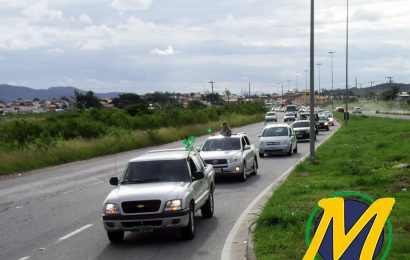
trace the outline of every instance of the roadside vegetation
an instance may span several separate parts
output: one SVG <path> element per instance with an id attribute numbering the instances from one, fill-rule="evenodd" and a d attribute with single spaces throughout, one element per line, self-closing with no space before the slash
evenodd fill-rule
<path id="1" fill-rule="evenodd" d="M 410 259 L 410 195 L 409 191 L 410 179 L 410 168 L 399 167 L 400 164 L 410 163 L 410 121 L 362 116 L 350 116 L 349 126 L 342 126 L 340 130 L 317 150 L 317 164 L 312 164 L 306 161 L 297 166 L 286 181 L 276 189 L 259 216 L 254 234 L 255 248 L 257 259 L 302 259 L 307 249 L 305 239 L 305 229 L 309 216 L 319 200 L 337 192 L 346 191 L 354 191 L 366 194 L 376 199 L 383 197 L 394 197 L 396 202 L 390 216 L 393 228 L 393 243 L 388 259 Z M 343 115 L 336 113 L 339 120 L 343 120 Z"/>
<path id="2" fill-rule="evenodd" d="M 392 101 L 384 101 L 372 102 L 368 101 L 370 102 L 352 102 L 348 104 L 349 110 L 349 111 L 353 110 L 354 107 L 360 107 L 364 111 L 396 111 L 410 111 L 410 101 L 408 102 Z M 345 107 L 345 103 L 334 103 L 334 107 Z M 326 106 L 330 109 L 331 105 Z"/>
<path id="3" fill-rule="evenodd" d="M 99 109 L 81 110 L 69 112 L 48 114 L 44 116 L 33 116 L 10 118 L 0 123 L 0 175 L 2 175 L 70 162 L 123 151 L 180 140 L 191 135 L 199 136 L 207 133 L 207 128 L 211 127 L 215 132 L 219 130 L 221 122 L 226 120 L 234 127 L 262 121 L 265 109 L 262 103 L 245 103 L 240 104 L 217 106 L 206 108 L 198 105 L 187 109 L 181 108 L 174 105 L 166 105 L 160 109 L 142 113 L 123 109 Z M 129 104 L 126 108 L 131 109 Z"/>

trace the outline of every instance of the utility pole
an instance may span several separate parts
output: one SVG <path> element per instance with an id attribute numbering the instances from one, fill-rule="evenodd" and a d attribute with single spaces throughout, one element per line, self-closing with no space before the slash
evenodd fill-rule
<path id="1" fill-rule="evenodd" d="M 215 104 L 214 95 L 213 87 L 214 81 L 210 81 L 209 83 L 211 84 L 212 98 L 212 105 L 214 105 Z"/>
<path id="2" fill-rule="evenodd" d="M 298 75 L 296 75 L 296 90 L 298 90 Z"/>
<path id="3" fill-rule="evenodd" d="M 331 97 L 332 105 L 332 112 L 334 109 L 334 94 L 333 90 L 334 86 L 333 71 L 333 54 L 336 52 L 332 51 L 329 51 L 329 53 L 331 56 L 331 73 L 332 93 Z"/>
<path id="4" fill-rule="evenodd" d="M 370 88 L 371 87 L 373 87 L 373 83 L 376 83 L 373 81 L 369 82 L 367 82 L 371 84 Z"/>
<path id="5" fill-rule="evenodd" d="M 283 103 L 283 81 L 281 82 L 281 86 L 282 88 L 281 89 L 282 93 L 281 98 L 282 96 L 281 106 Z"/>
<path id="6" fill-rule="evenodd" d="M 306 77 L 305 78 L 306 80 L 305 89 L 307 93 L 307 89 L 308 83 L 307 76 L 308 70 L 304 70 L 305 74 Z"/>
<path id="7" fill-rule="evenodd" d="M 389 76 L 385 78 L 388 79 L 389 79 L 390 87 L 391 91 L 392 89 L 392 79 L 393 77 L 392 76 Z M 391 101 L 393 98 L 393 91 L 392 91 L 390 99 Z"/>
<path id="8" fill-rule="evenodd" d="M 249 98 L 250 100 L 251 94 L 251 86 L 249 81 L 248 90 Z"/>
<path id="9" fill-rule="evenodd" d="M 319 93 L 318 91 L 319 98 L 319 102 L 317 103 L 321 104 L 321 84 L 320 75 L 321 77 L 320 72 L 320 66 L 323 64 L 321 63 L 317 63 L 319 76 L 318 80 L 319 88 Z"/>

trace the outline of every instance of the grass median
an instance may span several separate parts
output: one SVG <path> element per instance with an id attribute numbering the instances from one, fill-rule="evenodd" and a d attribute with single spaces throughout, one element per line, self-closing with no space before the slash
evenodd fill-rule
<path id="1" fill-rule="evenodd" d="M 410 195 L 409 191 L 410 179 L 410 168 L 396 167 L 400 164 L 410 163 L 410 121 L 362 116 L 351 116 L 348 126 L 342 126 L 338 132 L 318 149 L 316 154 L 317 164 L 312 164 L 306 161 L 297 166 L 284 183 L 276 189 L 259 216 L 254 235 L 254 244 L 256 255 L 258 260 L 273 259 L 302 259 L 306 251 L 305 230 L 309 216 L 319 200 L 337 192 L 346 191 L 354 191 L 366 194 L 376 199 L 383 197 L 394 197 L 396 202 L 390 216 L 393 228 L 393 243 L 388 259 L 410 259 Z"/>
<path id="2" fill-rule="evenodd" d="M 242 115 L 236 114 L 222 115 L 219 121 L 212 122 L 204 124 L 188 125 L 187 126 L 162 128 L 144 131 L 142 130 L 117 130 L 101 138 L 90 139 L 78 138 L 71 140 L 58 140 L 53 146 L 46 149 L 38 149 L 32 148 L 14 151 L 0 151 L 0 175 L 4 175 L 36 169 L 86 159 L 149 146 L 162 144 L 180 140 L 189 136 L 199 136 L 207 134 L 207 128 L 210 127 L 218 132 L 222 121 L 228 121 L 231 127 L 237 127 L 262 121 L 264 117 L 264 112 L 252 115 Z"/>

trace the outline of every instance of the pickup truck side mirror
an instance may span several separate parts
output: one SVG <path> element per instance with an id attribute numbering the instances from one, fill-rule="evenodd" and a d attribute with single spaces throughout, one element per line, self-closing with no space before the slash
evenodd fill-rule
<path id="1" fill-rule="evenodd" d="M 203 171 L 197 171 L 193 173 L 193 181 L 196 181 L 204 178 L 205 176 Z"/>
<path id="2" fill-rule="evenodd" d="M 244 148 L 244 150 L 250 150 L 251 149 L 251 145 L 245 145 Z"/>
<path id="3" fill-rule="evenodd" d="M 195 148 L 197 152 L 200 152 L 201 151 L 201 147 L 199 146 Z"/>
<path id="4" fill-rule="evenodd" d="M 110 184 L 114 186 L 118 186 L 118 182 L 119 182 L 117 177 L 111 177 L 109 181 Z"/>

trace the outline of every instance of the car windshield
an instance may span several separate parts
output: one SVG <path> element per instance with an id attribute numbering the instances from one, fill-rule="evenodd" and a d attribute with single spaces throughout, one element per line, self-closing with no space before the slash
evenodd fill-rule
<path id="1" fill-rule="evenodd" d="M 291 120 L 291 122 L 295 121 L 295 117 L 286 117 L 288 118 L 284 118 L 284 122 L 290 122 Z"/>
<path id="2" fill-rule="evenodd" d="M 275 116 L 277 114 L 273 113 L 267 113 L 266 116 Z"/>
<path id="3" fill-rule="evenodd" d="M 287 127 L 275 127 L 271 128 L 266 128 L 263 133 L 262 136 L 264 137 L 281 136 L 286 136 L 288 135 L 288 131 Z"/>
<path id="4" fill-rule="evenodd" d="M 296 112 L 297 110 L 296 106 L 288 106 L 286 109 L 287 112 Z"/>
<path id="5" fill-rule="evenodd" d="M 236 150 L 240 150 L 241 148 L 240 140 L 239 138 L 229 137 L 224 137 L 226 138 L 209 139 L 206 141 L 202 149 L 202 151 L 219 151 Z"/>
<path id="6" fill-rule="evenodd" d="M 310 123 L 308 122 L 295 122 L 293 125 L 294 128 L 309 127 L 310 125 Z"/>
<path id="7" fill-rule="evenodd" d="M 321 120 L 327 120 L 327 117 L 323 115 L 320 115 L 319 118 Z"/>
<path id="8" fill-rule="evenodd" d="M 129 163 L 124 171 L 121 183 L 122 184 L 151 183 L 152 182 L 188 182 L 190 178 L 187 162 L 184 158 L 179 160 L 157 160 L 153 161 L 131 162 Z"/>
<path id="9" fill-rule="evenodd" d="M 293 116 L 294 114 L 295 113 L 287 112 L 289 113 L 285 113 L 285 116 Z"/>

